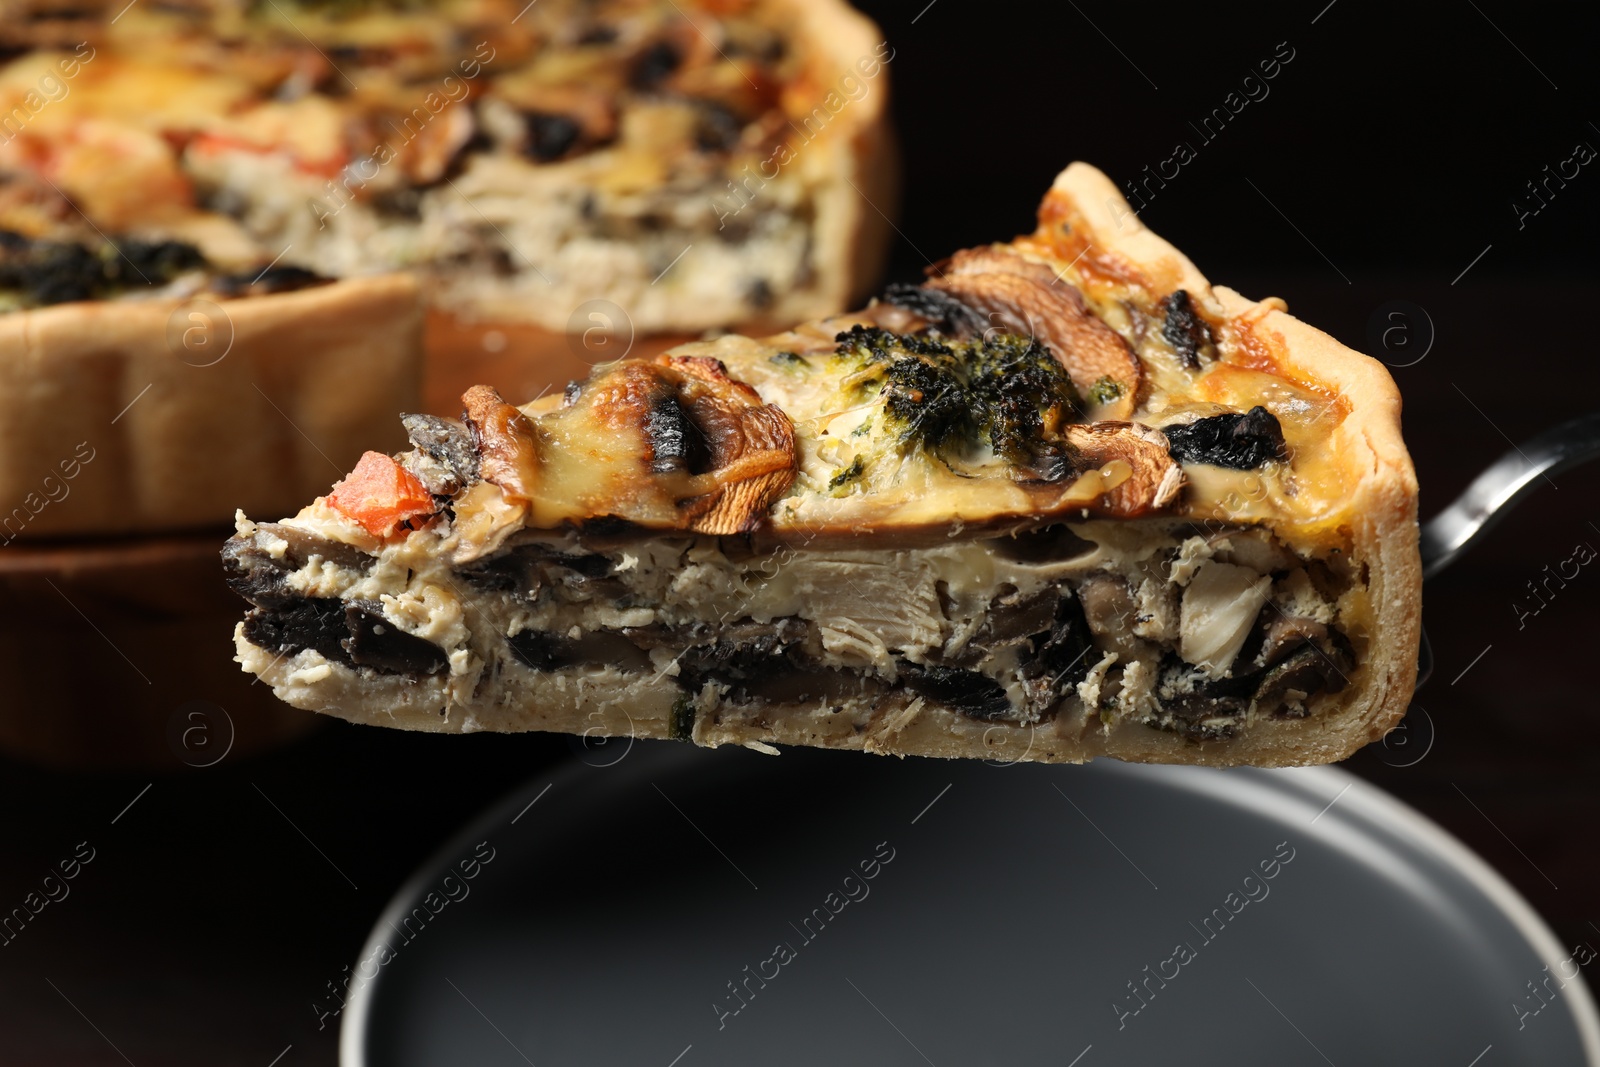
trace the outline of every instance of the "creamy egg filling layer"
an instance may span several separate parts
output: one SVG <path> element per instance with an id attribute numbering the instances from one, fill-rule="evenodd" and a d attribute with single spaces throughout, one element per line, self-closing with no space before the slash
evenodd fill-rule
<path id="1" fill-rule="evenodd" d="M 564 676 L 633 696 L 638 707 L 670 702 L 677 737 L 732 720 L 758 724 L 773 713 L 824 714 L 835 729 L 861 730 L 911 702 L 974 722 L 1044 727 L 1068 733 L 1134 727 L 1170 731 L 1194 740 L 1226 740 L 1254 719 L 1313 715 L 1319 695 L 1341 691 L 1354 675 L 1361 637 L 1341 629 L 1340 588 L 1348 584 L 1322 563 L 1306 564 L 1261 529 L 1206 529 L 1170 520 L 1077 523 L 918 547 L 853 549 L 782 545 L 754 553 L 723 537 L 621 537 L 521 532 L 488 556 L 451 566 L 449 530 L 424 530 L 368 553 L 344 518 L 319 505 L 279 525 L 242 523 L 227 553 L 231 583 L 256 605 L 236 634 L 242 643 L 295 666 L 281 688 L 314 687 L 336 672 L 407 678 L 434 686 L 444 720 L 490 719 Z"/>

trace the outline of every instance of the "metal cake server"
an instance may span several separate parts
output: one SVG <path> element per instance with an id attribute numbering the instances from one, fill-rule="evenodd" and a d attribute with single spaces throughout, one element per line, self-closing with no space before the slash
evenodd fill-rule
<path id="1" fill-rule="evenodd" d="M 1436 575 L 1490 531 L 1515 505 L 1555 474 L 1600 456 L 1600 411 L 1561 424 L 1510 450 L 1477 476 L 1457 499 L 1420 527 L 1420 548 L 1424 580 Z M 1434 667 L 1430 645 L 1424 628 L 1419 649 L 1417 689 L 1427 681 Z"/>

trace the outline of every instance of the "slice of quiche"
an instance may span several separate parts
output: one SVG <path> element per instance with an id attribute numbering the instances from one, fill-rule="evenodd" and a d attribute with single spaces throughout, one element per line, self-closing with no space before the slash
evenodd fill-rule
<path id="1" fill-rule="evenodd" d="M 486 385 L 466 392 L 460 419 L 406 416 L 414 450 L 392 457 L 370 451 L 351 475 L 293 518 L 269 525 L 243 519 L 223 553 L 231 584 L 254 605 L 235 633 L 239 661 L 289 703 L 361 722 L 445 732 L 545 730 L 686 739 L 705 746 L 795 744 L 950 757 L 1079 762 L 1102 754 L 1133 761 L 1281 765 L 1336 761 L 1389 730 L 1404 712 L 1415 679 L 1420 585 L 1414 474 L 1399 432 L 1400 397 L 1383 367 L 1286 314 L 1283 303 L 1212 287 L 1187 259 L 1145 228 L 1102 173 L 1074 163 L 1047 194 L 1033 235 L 951 256 L 920 286 L 896 286 L 866 310 L 759 340 L 736 335 L 682 346 L 658 358 L 604 364 L 560 395 L 515 407 Z"/>

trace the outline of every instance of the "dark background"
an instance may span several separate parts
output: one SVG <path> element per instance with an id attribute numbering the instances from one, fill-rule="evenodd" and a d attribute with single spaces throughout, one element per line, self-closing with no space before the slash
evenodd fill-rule
<path id="1" fill-rule="evenodd" d="M 1592 162 L 1519 225 L 1516 203 L 1538 208 L 1525 186 L 1587 144 L 1598 147 L 1593 20 L 1579 9 L 1484 0 L 1428 5 L 1324 3 L 1153 8 L 1076 0 L 1055 6 L 920 0 L 865 4 L 894 46 L 894 103 L 908 174 L 892 274 L 913 279 L 930 257 L 1032 229 L 1032 209 L 1058 169 L 1075 158 L 1094 162 L 1120 183 L 1165 160 L 1183 140 L 1198 153 L 1148 204 L 1143 221 L 1185 251 L 1215 283 L 1286 299 L 1294 313 L 1394 366 L 1427 517 L 1515 441 L 1599 406 L 1593 315 L 1600 160 Z M 351 960 L 396 885 L 463 821 L 547 762 L 572 757 L 567 740 L 540 736 L 432 737 L 330 723 L 281 750 L 198 769 L 179 762 L 142 774 L 79 774 L 0 759 L 0 906 L 9 909 L 82 839 L 97 849 L 66 900 L 48 907 L 0 956 L 0 1063 L 69 1063 L 322 1064 L 334 1063 L 337 1019 L 319 1032 L 311 1003 Z M 1600 721 L 1594 691 L 1600 575 L 1585 570 L 1519 627 L 1516 605 L 1535 606 L 1525 587 L 1586 542 L 1600 546 L 1600 469 L 1558 475 L 1476 550 L 1426 586 L 1424 614 L 1438 665 L 1401 744 L 1365 750 L 1347 766 L 1430 815 L 1481 854 L 1530 900 L 1567 946 L 1599 942 Z M 1191 129 L 1283 43 L 1295 58 L 1208 144 Z M 179 691 L 186 648 L 164 666 L 175 702 L 203 695 Z"/>

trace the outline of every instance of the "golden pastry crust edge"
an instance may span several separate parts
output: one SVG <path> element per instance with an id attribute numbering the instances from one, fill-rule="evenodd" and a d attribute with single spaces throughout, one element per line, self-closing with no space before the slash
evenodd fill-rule
<path id="1" fill-rule="evenodd" d="M 806 175 L 821 185 L 814 260 L 820 281 L 813 291 L 796 298 L 780 298 L 771 315 L 771 325 L 780 326 L 837 313 L 864 301 L 881 277 L 889 252 L 891 222 L 898 208 L 899 157 L 889 115 L 890 65 L 886 63 L 860 99 L 847 102 L 825 136 L 796 150 L 806 158 Z M 834 70 L 830 82 L 855 69 L 857 61 L 873 53 L 885 38 L 875 23 L 844 0 L 778 0 L 778 4 L 795 15 L 798 29 Z"/>
<path id="2" fill-rule="evenodd" d="M 293 292 L 229 299 L 202 296 L 231 322 L 232 348 L 208 366 L 209 352 L 180 359 L 169 339 L 181 308 L 215 319 L 213 311 L 184 300 L 107 301 L 58 305 L 0 316 L 0 507 L 28 511 L 0 535 L 13 540 L 162 531 L 227 524 L 239 506 L 261 514 L 291 513 L 328 489 L 368 447 L 404 446 L 397 416 L 420 405 L 422 303 L 416 279 L 398 274 L 346 280 Z M 69 480 L 60 466 L 84 443 L 94 456 Z M 28 494 L 47 501 L 35 514 Z M 212 325 L 215 340 L 226 328 Z"/>
<path id="3" fill-rule="evenodd" d="M 1342 398 L 1350 409 L 1328 441 L 1329 448 L 1359 470 L 1349 508 L 1352 564 L 1369 566 L 1373 624 L 1357 693 L 1341 696 L 1344 706 L 1331 722 L 1324 716 L 1256 725 L 1251 733 L 1227 744 L 1244 762 L 1292 765 L 1333 762 L 1382 737 L 1403 718 L 1414 690 L 1420 630 L 1422 572 L 1418 546 L 1416 475 L 1401 434 L 1401 396 L 1392 378 L 1379 362 L 1345 346 L 1326 333 L 1265 302 L 1251 301 L 1226 286 L 1213 286 L 1185 255 L 1143 225 L 1107 175 L 1086 163 L 1073 163 L 1058 176 L 1051 190 L 1073 201 L 1098 247 L 1140 269 L 1162 293 L 1182 286 L 1208 310 L 1249 330 L 1272 351 L 1279 368 L 1297 379 L 1319 385 Z M 1118 758 L 1140 760 L 1142 752 L 1115 752 Z"/>

